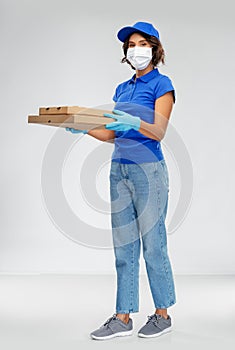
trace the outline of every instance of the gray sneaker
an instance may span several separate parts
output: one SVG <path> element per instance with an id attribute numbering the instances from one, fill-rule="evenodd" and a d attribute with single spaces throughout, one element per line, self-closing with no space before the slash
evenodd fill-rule
<path id="1" fill-rule="evenodd" d="M 107 320 L 101 327 L 94 331 L 90 333 L 91 338 L 97 340 L 104 340 L 109 339 L 120 336 L 125 336 L 132 335 L 133 329 L 133 323 L 131 317 L 126 325 L 123 321 L 116 317 L 116 314 L 115 314 Z"/>
<path id="2" fill-rule="evenodd" d="M 150 316 L 148 316 L 148 320 L 146 324 L 138 331 L 138 336 L 140 337 L 144 337 L 146 338 L 159 336 L 170 331 L 171 331 L 172 327 L 171 322 L 171 318 L 168 314 L 168 319 L 166 319 L 160 315 L 158 314 L 154 314 Z"/>

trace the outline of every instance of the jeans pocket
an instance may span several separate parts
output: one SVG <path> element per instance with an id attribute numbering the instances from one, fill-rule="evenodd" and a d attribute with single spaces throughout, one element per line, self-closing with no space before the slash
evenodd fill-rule
<path id="1" fill-rule="evenodd" d="M 169 192 L 169 176 L 168 169 L 166 164 L 165 159 L 163 159 L 155 163 L 155 171 L 156 175 L 160 177 L 165 188 L 167 188 L 168 192 Z"/>
<path id="2" fill-rule="evenodd" d="M 118 173 L 119 173 L 118 171 L 119 167 L 119 163 L 115 162 L 111 162 L 111 164 L 109 174 L 109 180 L 113 178 L 113 179 L 117 179 L 118 177 Z"/>

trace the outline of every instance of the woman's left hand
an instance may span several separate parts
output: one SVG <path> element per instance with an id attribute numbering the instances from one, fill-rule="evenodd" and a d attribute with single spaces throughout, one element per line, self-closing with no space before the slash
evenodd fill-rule
<path id="1" fill-rule="evenodd" d="M 113 112 L 114 114 L 105 113 L 103 114 L 104 116 L 116 119 L 118 121 L 108 124 L 105 125 L 106 129 L 114 130 L 119 131 L 126 131 L 132 129 L 134 129 L 138 131 L 140 128 L 141 119 L 139 117 L 131 115 L 122 111 L 114 109 Z"/>

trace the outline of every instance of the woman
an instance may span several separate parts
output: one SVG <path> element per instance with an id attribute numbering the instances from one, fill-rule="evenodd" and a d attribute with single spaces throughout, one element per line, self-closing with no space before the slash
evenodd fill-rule
<path id="1" fill-rule="evenodd" d="M 171 266 L 167 251 L 167 241 L 165 221 L 167 211 L 169 186 L 168 171 L 162 151 L 160 142 L 164 136 L 175 99 L 175 91 L 170 79 L 159 72 L 157 67 L 159 63 L 164 63 L 164 51 L 161 44 L 158 31 L 150 23 L 138 22 L 131 26 L 122 28 L 117 35 L 123 46 L 124 56 L 121 62 L 127 62 L 135 72 L 132 78 L 118 85 L 115 92 L 113 99 L 116 104 L 112 114 L 103 114 L 107 117 L 113 118 L 117 121 L 105 125 L 107 130 L 100 130 L 80 131 L 104 141 L 115 139 L 115 147 L 112 158 L 110 174 L 111 217 L 117 279 L 116 313 L 101 326 L 90 334 L 93 339 L 108 339 L 118 336 L 132 335 L 133 323 L 129 313 L 139 312 L 139 262 L 141 243 L 151 292 L 155 308 L 155 312 L 148 318 L 147 323 L 137 332 L 140 337 L 153 337 L 158 336 L 171 330 L 171 319 L 166 310 L 176 302 L 174 283 Z"/>

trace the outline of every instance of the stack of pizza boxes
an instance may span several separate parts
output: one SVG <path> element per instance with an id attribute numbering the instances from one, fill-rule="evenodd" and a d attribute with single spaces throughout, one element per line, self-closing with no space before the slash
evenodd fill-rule
<path id="1" fill-rule="evenodd" d="M 28 115 L 28 123 L 33 123 L 66 128 L 66 127 L 83 130 L 88 130 L 96 128 L 105 128 L 105 125 L 117 120 L 102 115 L 105 113 L 112 113 L 111 111 L 98 109 L 75 106 L 63 106 L 59 107 L 39 107 L 39 115 Z"/>

